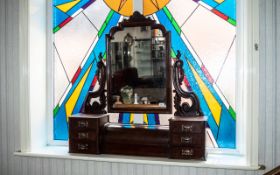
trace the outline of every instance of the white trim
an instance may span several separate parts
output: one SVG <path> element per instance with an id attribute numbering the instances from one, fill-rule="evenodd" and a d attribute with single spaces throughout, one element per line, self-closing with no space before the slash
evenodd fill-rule
<path id="1" fill-rule="evenodd" d="M 259 91 L 260 93 L 259 86 L 259 51 L 255 49 L 255 44 L 259 45 L 259 0 L 251 0 L 251 4 L 250 5 L 252 9 L 250 16 L 250 20 L 252 21 L 252 25 L 250 27 L 249 31 L 252 32 L 251 38 L 248 40 L 252 43 L 250 43 L 249 48 L 251 48 L 249 56 L 248 64 L 252 66 L 250 71 L 249 69 L 250 75 L 250 86 L 247 90 L 247 98 L 251 97 L 251 100 L 248 101 L 250 107 L 250 111 L 248 114 L 249 116 L 245 118 L 249 121 L 247 136 L 250 140 L 248 144 L 247 145 L 247 150 L 249 153 L 247 157 L 249 162 L 253 165 L 258 165 L 258 149 L 259 137 L 258 139 L 259 125 Z"/>
<path id="2" fill-rule="evenodd" d="M 258 51 L 254 51 L 254 44 L 259 42 L 259 0 L 249 0 L 245 1 L 239 0 L 237 3 L 237 10 L 238 8 L 237 17 L 237 37 L 237 47 L 238 57 L 242 59 L 237 59 L 237 67 L 239 68 L 237 72 L 237 92 L 237 97 L 242 97 L 237 99 L 236 103 L 237 108 L 236 112 L 238 117 L 237 120 L 236 134 L 237 138 L 237 146 L 238 150 L 242 155 L 246 155 L 248 163 L 254 166 L 258 165 L 258 134 L 259 90 L 259 55 Z"/>
<path id="3" fill-rule="evenodd" d="M 53 40 L 54 40 L 53 35 L 53 25 L 52 21 L 53 17 L 52 0 L 46 0 L 47 12 L 46 17 L 47 15 L 47 32 L 46 36 L 47 40 L 47 58 L 46 62 L 47 70 L 47 75 L 46 79 L 47 87 L 47 97 L 53 97 L 51 98 L 47 98 L 46 110 L 47 124 L 47 144 L 54 144 L 49 141 L 53 139 L 53 109 L 55 105 L 54 103 L 54 99 L 53 95 L 54 93 L 54 78 L 53 80 L 54 72 L 54 59 Z"/>
<path id="4" fill-rule="evenodd" d="M 47 144 L 47 124 L 46 126 L 47 120 L 47 80 L 46 82 L 47 76 L 47 17 L 46 0 L 29 0 L 29 6 L 30 10 L 28 14 L 29 20 L 29 43 L 28 47 L 29 53 L 29 99 L 29 114 L 31 141 L 30 143 L 31 149 L 44 146 Z"/>
<path id="5" fill-rule="evenodd" d="M 53 26 L 52 20 L 53 18 L 53 11 L 52 7 L 53 3 L 52 0 L 44 0 L 42 1 L 46 1 L 46 13 L 47 11 L 46 18 L 47 32 L 46 36 L 47 40 L 46 42 L 47 48 L 47 55 L 46 59 L 47 67 L 47 74 L 46 81 L 47 87 L 46 91 L 47 97 L 53 97 L 53 98 L 47 98 L 46 110 L 47 126 L 47 138 L 46 145 L 66 146 L 68 145 L 68 141 L 64 141 L 54 140 L 53 137 L 54 137 L 53 132 L 54 127 L 53 122 L 53 111 L 54 107 L 58 104 L 54 104 L 54 99 L 53 94 L 54 96 L 54 69 L 54 58 L 53 41 L 54 43 Z M 60 100 L 58 105 L 61 106 L 61 105 L 67 94 L 70 90 L 73 84 L 69 83 L 65 92 Z M 76 11 L 76 13 L 72 15 L 72 17 L 76 14 L 78 13 Z"/>
<path id="6" fill-rule="evenodd" d="M 237 21 L 237 43 L 238 57 L 243 59 L 238 59 L 237 64 L 240 71 L 237 72 L 237 79 L 242 81 L 237 81 L 237 88 L 237 96 L 243 97 L 238 99 L 237 100 L 237 113 L 238 117 L 237 122 L 237 145 L 238 149 L 235 151 L 242 155 L 246 155 L 247 159 L 247 163 L 253 166 L 257 166 L 258 162 L 258 131 L 259 81 L 259 55 L 258 51 L 254 51 L 254 43 L 259 43 L 259 0 L 246 0 L 248 1 L 237 0 L 238 13 Z M 29 23 L 30 19 L 29 12 L 29 0 L 22 0 L 20 3 L 20 54 L 20 82 L 21 86 L 20 91 L 20 104 L 21 149 L 24 153 L 30 151 L 31 136 L 30 113 L 32 109 L 30 105 L 29 93 L 30 75 L 33 74 L 30 70 L 29 56 L 30 58 L 29 49 L 30 27 Z M 48 112 L 46 116 L 51 124 L 53 123 L 52 118 L 52 112 L 53 102 L 48 101 L 46 105 L 47 105 Z M 48 41 L 52 41 L 52 29 L 50 21 L 47 25 L 48 27 Z M 52 76 L 53 68 L 48 59 L 48 70 L 46 76 L 47 78 Z M 47 56 L 52 58 L 52 44 L 47 43 Z M 46 94 L 52 94 L 52 82 L 51 81 L 46 85 L 50 90 Z M 49 7 L 47 10 L 48 14 L 46 18 L 51 19 L 51 11 Z M 52 132 L 48 132 L 48 138 L 53 137 Z M 50 7 L 51 0 L 40 0 L 42 1 L 46 1 Z M 48 142 L 51 144 L 54 142 Z M 62 145 L 66 143 L 65 141 Z"/>
<path id="7" fill-rule="evenodd" d="M 241 3 L 237 3 L 237 11 L 238 9 L 237 16 L 237 21 L 239 26 L 237 26 L 237 34 L 236 41 L 237 53 L 238 57 L 243 58 L 245 58 L 244 50 L 246 50 L 247 49 L 243 46 L 246 45 L 246 40 L 247 40 L 244 35 L 246 35 L 242 28 L 241 27 L 245 28 L 246 24 L 243 19 L 244 19 L 245 13 L 245 9 L 248 7 L 242 4 L 245 4 L 245 0 L 241 5 Z M 236 79 L 240 81 L 236 81 L 236 96 L 239 97 L 243 97 L 245 93 L 243 92 L 243 88 L 244 88 L 241 83 L 245 81 L 244 76 L 243 78 L 244 72 L 244 65 L 242 61 L 245 59 L 236 59 L 236 64 L 238 67 L 236 66 L 237 71 L 236 72 Z M 243 123 L 245 122 L 240 122 L 242 118 L 241 115 L 236 122 L 236 146 L 240 149 L 243 154 L 245 154 L 245 149 L 243 144 L 240 144 L 246 142 L 246 140 L 243 136 L 245 126 Z M 236 98 L 236 113 L 239 117 L 244 109 L 243 98 Z M 243 40 L 239 39 L 243 37 Z M 242 6 L 245 8 L 240 8 Z M 236 1 L 239 2 L 243 0 L 241 0 L 240 1 Z M 240 138 L 244 138 L 243 140 Z"/>
<path id="8" fill-rule="evenodd" d="M 173 159 L 154 157 L 132 156 L 114 155 L 104 154 L 98 155 L 80 154 L 76 154 L 68 153 L 68 147 L 46 147 L 36 151 L 24 153 L 20 152 L 15 152 L 14 155 L 17 156 L 29 157 L 46 158 L 64 159 L 77 160 L 91 161 L 102 162 L 109 162 L 134 164 L 155 165 L 175 166 L 186 167 L 211 168 L 221 169 L 252 170 L 257 170 L 261 167 L 257 166 L 253 166 L 246 164 L 246 160 L 244 157 L 236 155 L 207 154 L 207 161 L 183 160 Z"/>
<path id="9" fill-rule="evenodd" d="M 24 151 L 29 151 L 30 149 L 31 134 L 30 131 L 29 108 L 29 48 L 29 13 L 29 0 L 20 0 L 19 3 L 20 8 L 19 9 L 19 43 L 19 51 L 20 55 L 19 64 L 19 72 L 20 88 L 19 86 L 20 95 L 19 100 L 20 110 L 19 115 L 20 113 L 20 140 L 21 150 Z"/>

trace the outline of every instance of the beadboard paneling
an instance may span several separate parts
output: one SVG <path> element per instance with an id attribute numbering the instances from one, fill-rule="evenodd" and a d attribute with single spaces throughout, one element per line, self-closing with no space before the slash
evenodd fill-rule
<path id="1" fill-rule="evenodd" d="M 276 10 L 276 16 L 275 14 L 276 22 L 276 62 L 277 71 L 276 76 L 276 105 L 277 109 L 276 114 L 277 115 L 275 124 L 276 126 L 276 133 L 275 131 L 276 137 L 276 142 L 275 146 L 276 150 L 275 157 L 275 163 L 276 165 L 280 165 L 280 149 L 279 151 L 280 145 L 280 126 L 279 128 L 280 120 L 280 116 L 279 118 L 280 111 L 280 107 L 279 109 L 280 103 L 280 0 L 277 0 L 276 3 L 276 7 L 278 7 Z"/>
<path id="2" fill-rule="evenodd" d="M 280 46 L 276 39 L 276 35 L 279 35 L 279 30 L 280 28 L 276 26 L 276 20 L 277 13 L 279 14 L 280 7 L 279 1 L 274 0 L 267 0 L 261 2 L 260 23 L 260 85 L 260 117 L 259 126 L 260 130 L 259 135 L 260 139 L 259 146 L 259 156 L 260 164 L 266 165 L 267 169 L 271 169 L 277 165 L 276 160 L 280 152 L 276 144 L 276 143 L 280 141 L 279 133 L 279 129 L 277 129 L 279 125 L 279 111 L 277 107 L 279 108 L 279 98 L 277 92 L 279 93 L 279 81 L 277 81 L 277 73 L 280 69 L 277 65 L 278 60 L 276 56 L 277 51 L 276 48 Z M 278 22 L 279 24 L 279 17 Z"/>
<path id="3" fill-rule="evenodd" d="M 260 42 L 259 46 L 260 50 L 260 72 L 261 72 L 259 76 L 260 80 L 259 82 L 260 84 L 260 91 L 259 98 L 261 99 L 265 99 L 266 95 L 264 92 L 265 88 L 265 83 L 263 82 L 265 79 L 265 71 L 266 73 L 265 64 L 265 58 L 266 54 L 265 50 L 266 44 L 266 33 L 264 32 L 266 29 L 265 23 L 266 19 L 266 16 L 262 14 L 266 14 L 266 2 L 267 1 L 263 0 L 259 3 L 262 8 L 260 8 Z M 265 109 L 265 105 L 263 102 L 263 100 L 260 100 L 259 108 L 260 106 L 259 129 L 260 130 L 259 135 L 259 136 L 264 137 L 266 136 L 262 133 L 266 130 L 265 125 L 266 121 L 265 114 L 266 114 Z M 265 152 L 266 144 L 263 139 L 259 138 L 259 163 L 264 165 L 265 163 Z"/>
<path id="4" fill-rule="evenodd" d="M 104 175 L 167 175 L 171 174 L 182 175 L 244 175 L 263 174 L 263 171 L 250 171 L 186 167 L 150 165 L 140 164 L 116 163 L 58 159 L 50 158 L 41 158 L 17 157 L 13 156 L 13 152 L 19 149 L 20 140 L 19 125 L 19 108 L 18 104 L 19 98 L 19 81 L 18 77 L 19 71 L 19 31 L 19 2 L 23 0 L 0 0 L 0 101 L 0 174 L 5 175 Z M 280 127 L 280 93 L 280 0 L 261 0 L 260 8 L 260 100 L 260 116 L 259 163 L 267 166 L 268 170 L 280 164 Z"/>
<path id="5" fill-rule="evenodd" d="M 0 174 L 4 174 L 7 170 L 7 151 L 6 153 L 7 147 L 7 142 L 6 123 L 6 73 L 6 49 L 5 45 L 6 37 L 5 35 L 6 31 L 6 25 L 5 27 L 6 21 L 6 11 L 5 7 L 6 5 L 5 1 L 0 0 L 0 5 L 0 79 L 0 108 L 0 138 L 1 136 L 0 143 Z"/>
<path id="6" fill-rule="evenodd" d="M 0 117 L 1 124 L 0 128 L 1 136 L 1 167 L 0 171 L 1 175 L 12 174 L 16 174 L 19 169 L 19 161 L 17 161 L 13 155 L 14 150 L 19 148 L 19 140 L 20 140 L 18 136 L 19 132 L 19 124 L 17 120 L 19 115 L 18 105 L 19 107 L 18 99 L 19 95 L 18 91 L 19 83 L 19 77 L 18 73 L 19 63 L 18 65 L 19 57 L 19 46 L 18 44 L 19 28 L 18 29 L 19 24 L 18 1 L 16 0 L 5 1 L 1 0 L 0 2 L 1 24 L 0 22 L 1 29 L 0 36 L 1 64 L 1 91 L 1 106 Z"/>

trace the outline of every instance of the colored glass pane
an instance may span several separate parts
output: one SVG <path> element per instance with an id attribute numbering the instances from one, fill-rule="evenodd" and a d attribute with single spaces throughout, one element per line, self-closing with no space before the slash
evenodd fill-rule
<path id="1" fill-rule="evenodd" d="M 208 118 L 208 127 L 207 132 L 212 141 L 210 146 L 214 147 L 229 148 L 235 148 L 236 144 L 236 120 L 238 120 L 235 111 L 235 66 L 236 52 L 235 48 L 236 32 L 236 0 L 166 0 L 162 1 L 154 0 L 148 0 L 143 2 L 143 11 L 144 15 L 149 15 L 163 25 L 167 30 L 171 32 L 171 58 L 175 57 L 177 50 L 181 51 L 184 64 L 185 77 L 184 82 L 187 89 L 192 90 L 196 93 L 201 103 L 202 110 Z M 96 71 L 97 56 L 101 52 L 106 59 L 105 46 L 105 36 L 112 27 L 116 26 L 123 15 L 128 16 L 133 13 L 133 0 L 119 0 L 115 1 L 103 0 L 53 0 L 53 26 L 55 62 L 54 81 L 54 140 L 68 140 L 68 128 L 67 117 L 73 114 L 80 112 L 87 93 L 88 91 L 93 89 L 97 86 Z M 168 123 L 166 116 L 155 114 L 141 114 L 121 113 L 118 117 L 119 122 L 127 124 L 127 127 L 134 127 L 130 124 L 135 124 L 143 123 L 151 126 L 157 124 L 164 124 Z"/>

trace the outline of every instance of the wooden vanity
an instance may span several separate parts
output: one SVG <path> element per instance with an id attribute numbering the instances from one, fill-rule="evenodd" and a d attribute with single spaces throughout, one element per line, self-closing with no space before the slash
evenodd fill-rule
<path id="1" fill-rule="evenodd" d="M 72 153 L 99 154 L 110 154 L 127 155 L 142 156 L 165 157 L 176 159 L 182 159 L 205 160 L 205 131 L 206 119 L 205 117 L 183 118 L 174 117 L 169 120 L 170 125 L 137 125 L 113 123 L 109 123 L 109 115 L 105 114 L 105 115 L 79 114 L 69 117 L 69 152 Z"/>
<path id="2" fill-rule="evenodd" d="M 88 92 L 82 113 L 69 117 L 69 153 L 75 153 L 98 154 L 111 154 L 143 156 L 166 157 L 174 159 L 188 159 L 205 160 L 205 134 L 206 120 L 201 111 L 198 99 L 194 92 L 184 91 L 181 87 L 184 76 L 183 73 L 183 61 L 179 59 L 182 54 L 178 51 L 173 67 L 171 64 L 170 51 L 170 32 L 165 29 L 163 25 L 157 24 L 156 21 L 135 12 L 129 19 L 125 19 L 116 26 L 112 28 L 106 36 L 106 51 L 107 57 L 105 66 L 102 53 L 99 54 L 98 68 L 96 74 L 100 86 L 97 90 Z M 169 125 L 155 125 L 133 124 L 109 123 L 109 113 L 141 113 L 168 114 L 175 117 L 169 119 Z M 172 101 L 172 81 L 175 95 Z M 172 107 L 173 103 L 176 111 L 173 115 Z"/>

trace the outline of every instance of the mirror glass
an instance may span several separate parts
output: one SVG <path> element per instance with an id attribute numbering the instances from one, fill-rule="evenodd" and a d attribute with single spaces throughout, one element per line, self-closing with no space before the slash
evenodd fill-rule
<path id="1" fill-rule="evenodd" d="M 153 29 L 149 26 L 143 26 L 139 27 L 128 27 L 121 31 L 115 33 L 112 40 L 110 40 L 110 52 L 111 57 L 110 66 L 111 76 L 109 81 L 111 81 L 112 109 L 124 109 L 129 107 L 138 108 L 143 108 L 162 109 L 166 108 L 167 101 L 166 88 L 167 84 L 166 56 L 166 39 L 163 35 L 162 31 L 158 29 Z"/>

